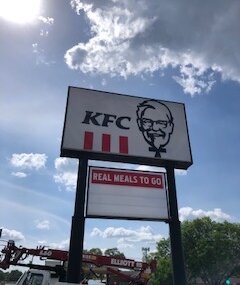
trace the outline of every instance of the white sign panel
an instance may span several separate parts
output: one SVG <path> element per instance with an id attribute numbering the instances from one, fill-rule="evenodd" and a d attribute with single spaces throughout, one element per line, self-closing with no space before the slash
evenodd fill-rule
<path id="1" fill-rule="evenodd" d="M 166 161 L 171 162 L 175 168 L 187 169 L 192 163 L 192 159 L 187 127 L 184 104 L 153 99 L 121 95 L 99 91 L 70 87 L 69 89 L 62 143 L 61 150 L 61 156 L 81 157 L 81 153 L 86 155 L 91 159 L 100 159 L 114 161 L 120 161 L 153 165 L 164 165 Z"/>
<path id="2" fill-rule="evenodd" d="M 87 203 L 87 217 L 105 217 L 128 219 L 164 220 L 168 219 L 167 197 L 165 183 L 165 177 L 163 173 L 159 173 L 136 171 L 115 169 L 90 167 Z"/>

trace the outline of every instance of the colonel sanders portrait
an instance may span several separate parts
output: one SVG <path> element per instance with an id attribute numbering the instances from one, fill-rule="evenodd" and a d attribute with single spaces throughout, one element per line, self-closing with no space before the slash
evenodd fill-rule
<path id="1" fill-rule="evenodd" d="M 155 100 L 145 100 L 137 106 L 137 123 L 140 131 L 141 131 L 144 138 L 146 142 L 150 145 L 149 150 L 155 152 L 155 157 L 161 157 L 161 153 L 166 153 L 165 146 L 169 143 L 170 139 L 172 133 L 174 128 L 173 117 L 168 107 L 164 104 L 159 101 Z"/>

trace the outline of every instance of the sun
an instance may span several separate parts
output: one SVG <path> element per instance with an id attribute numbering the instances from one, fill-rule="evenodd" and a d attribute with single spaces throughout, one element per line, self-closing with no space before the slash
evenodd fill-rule
<path id="1" fill-rule="evenodd" d="M 19 24 L 24 24 L 32 22 L 38 18 L 40 11 L 41 4 L 41 0 L 0 0 L 0 17 L 8 21 L 13 22 Z"/>

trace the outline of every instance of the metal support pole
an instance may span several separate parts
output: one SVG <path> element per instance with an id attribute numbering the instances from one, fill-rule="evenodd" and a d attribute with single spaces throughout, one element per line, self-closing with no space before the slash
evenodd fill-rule
<path id="1" fill-rule="evenodd" d="M 170 220 L 169 224 L 170 234 L 171 247 L 172 257 L 173 275 L 174 285 L 186 285 L 186 277 L 185 272 L 183 252 L 182 248 L 181 227 L 178 214 L 178 208 L 177 201 L 176 186 L 174 173 L 174 169 L 171 165 L 166 167 L 167 172 L 168 192 L 169 198 Z"/>
<path id="2" fill-rule="evenodd" d="M 74 214 L 72 218 L 72 223 L 70 243 L 69 250 L 68 264 L 67 275 L 67 283 L 80 283 L 81 279 L 82 261 L 83 246 L 84 236 L 85 220 L 84 213 L 85 195 L 86 183 L 88 160 L 86 158 L 79 159 L 78 174 L 76 192 Z"/>

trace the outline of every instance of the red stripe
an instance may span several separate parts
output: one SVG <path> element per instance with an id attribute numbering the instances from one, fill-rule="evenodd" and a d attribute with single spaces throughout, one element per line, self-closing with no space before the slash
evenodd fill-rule
<path id="1" fill-rule="evenodd" d="M 93 148 L 93 132 L 87 132 L 86 130 L 84 137 L 84 149 L 87 150 L 92 150 Z"/>
<path id="2" fill-rule="evenodd" d="M 123 154 L 128 154 L 128 137 L 122 136 L 120 136 L 119 139 L 119 152 Z"/>
<path id="3" fill-rule="evenodd" d="M 105 152 L 110 152 L 111 138 L 112 137 L 108 134 L 102 134 L 102 151 Z"/>

